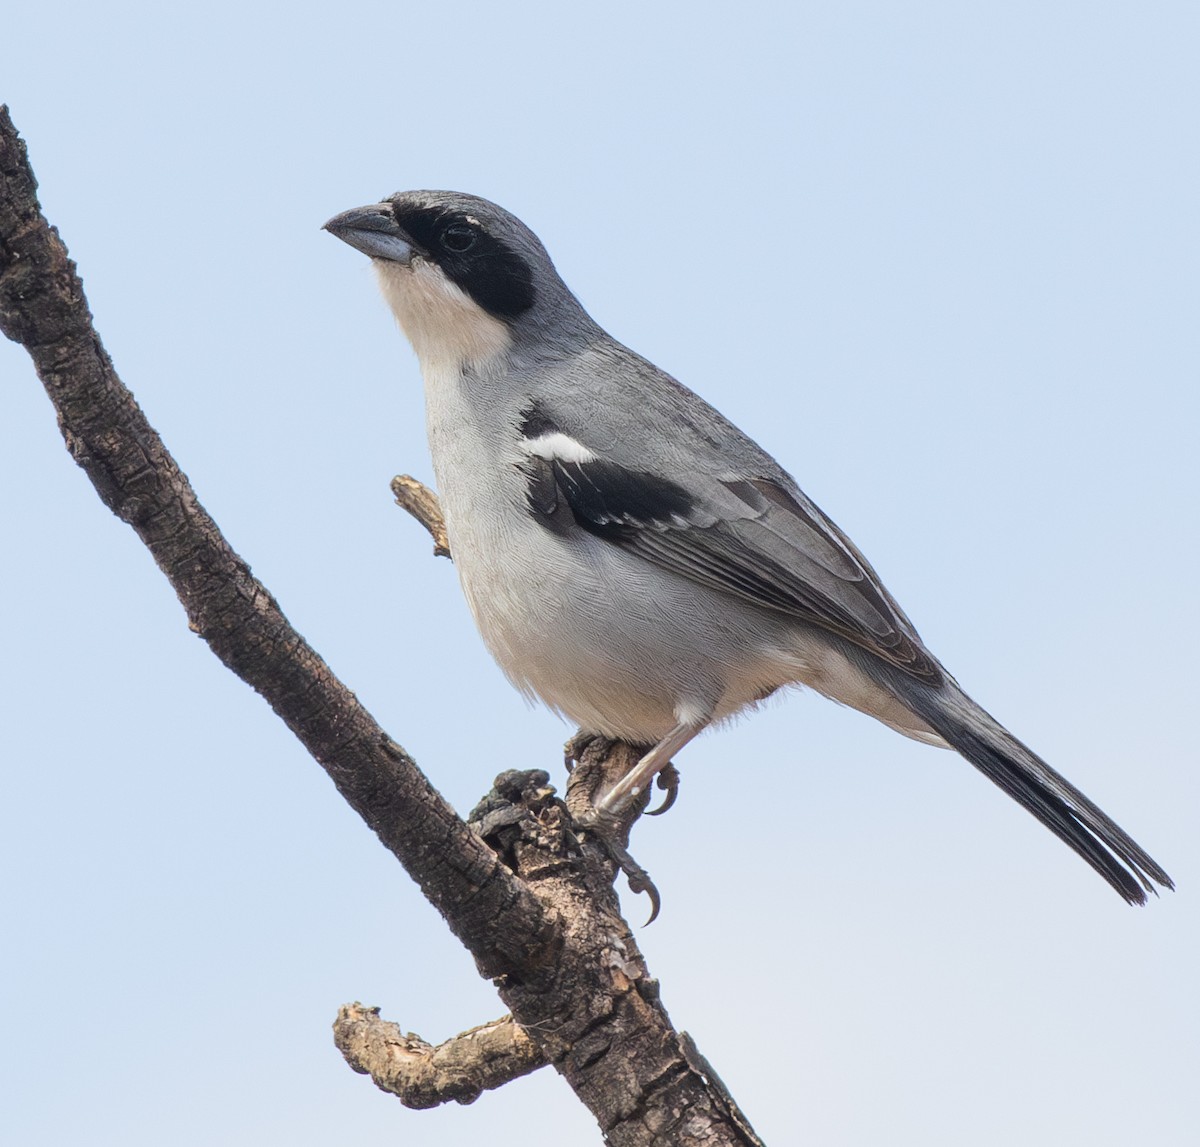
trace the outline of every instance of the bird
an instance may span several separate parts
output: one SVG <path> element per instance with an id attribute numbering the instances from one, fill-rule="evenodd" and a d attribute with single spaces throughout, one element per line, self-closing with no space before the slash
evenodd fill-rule
<path id="1" fill-rule="evenodd" d="M 911 739 L 956 751 L 1073 849 L 1130 905 L 1174 884 L 1162 867 L 1101 809 L 969 697 L 929 649 L 859 549 L 806 495 L 777 461 L 702 398 L 615 339 L 591 318 L 560 276 L 540 239 L 513 214 L 482 197 L 456 192 L 418 189 L 337 214 L 323 228 L 370 258 L 383 294 L 418 358 L 423 378 L 429 446 L 450 546 L 467 603 L 487 648 L 516 689 L 577 723 L 584 732 L 650 748 L 629 772 L 594 802 L 596 824 L 624 810 L 695 736 L 789 686 L 804 686 L 873 717 Z"/>

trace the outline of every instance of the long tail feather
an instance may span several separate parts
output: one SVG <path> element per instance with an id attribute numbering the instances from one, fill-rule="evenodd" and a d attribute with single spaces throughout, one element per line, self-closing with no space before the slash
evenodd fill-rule
<path id="1" fill-rule="evenodd" d="M 1173 889 L 1171 877 L 1103 811 L 999 725 L 989 736 L 957 725 L 955 721 L 943 721 L 936 726 L 946 740 L 985 775 L 1026 808 L 1097 871 L 1130 904 L 1145 904 L 1147 892 L 1156 892 L 1154 882 Z"/>
<path id="2" fill-rule="evenodd" d="M 930 686 L 874 659 L 867 671 L 944 738 L 947 743 L 1032 814 L 1095 869 L 1129 904 L 1145 904 L 1147 893 L 1157 893 L 1156 884 L 1172 890 L 1175 884 L 1161 866 L 1102 810 L 974 702 L 950 678 L 942 686 Z"/>

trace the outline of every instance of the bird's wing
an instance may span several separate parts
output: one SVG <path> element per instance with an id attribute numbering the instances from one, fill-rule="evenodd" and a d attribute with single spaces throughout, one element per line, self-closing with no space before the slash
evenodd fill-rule
<path id="1" fill-rule="evenodd" d="M 521 428 L 529 510 L 553 530 L 575 525 L 656 565 L 706 586 L 835 632 L 915 677 L 934 685 L 942 680 L 941 670 L 855 545 L 762 453 L 761 474 L 719 458 L 723 469 L 714 471 L 712 454 L 695 455 L 695 467 L 677 467 L 670 478 L 648 462 L 639 464 L 627 436 L 615 450 L 592 444 L 599 438 L 571 426 L 543 402 L 527 408 Z M 739 445 L 749 444 L 739 433 Z"/>

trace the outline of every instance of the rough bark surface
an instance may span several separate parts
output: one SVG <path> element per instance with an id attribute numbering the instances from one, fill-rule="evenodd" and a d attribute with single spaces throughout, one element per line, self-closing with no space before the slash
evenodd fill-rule
<path id="1" fill-rule="evenodd" d="M 226 665 L 260 693 L 328 773 L 341 793 L 401 862 L 500 991 L 516 1025 L 594 1113 L 608 1142 L 619 1147 L 687 1147 L 694 1144 L 751 1147 L 759 1142 L 713 1072 L 685 1034 L 674 1031 L 612 890 L 613 866 L 602 846 L 580 838 L 543 772 L 504 774 L 467 825 L 437 793 L 402 748 L 385 733 L 284 617 L 274 599 L 224 539 L 165 447 L 119 379 L 92 325 L 81 283 L 57 233 L 41 215 L 25 150 L 4 107 L 0 107 L 0 329 L 25 346 L 56 410 L 66 445 L 110 509 L 135 530 L 177 592 L 191 626 Z M 635 749 L 603 742 L 584 751 L 571 786 L 588 785 L 609 770 L 623 771 Z M 466 1091 L 502 1083 L 513 1057 L 482 1057 Z"/>
<path id="2" fill-rule="evenodd" d="M 392 479 L 391 489 L 397 505 L 404 509 L 427 529 L 434 543 L 434 556 L 452 557 L 445 522 L 437 496 L 419 481 L 408 475 L 399 475 Z"/>
<path id="3" fill-rule="evenodd" d="M 285 618 L 272 596 L 230 547 L 116 372 L 94 329 L 81 282 L 57 234 L 41 217 L 33 176 L 6 110 L 0 111 L 0 329 L 25 346 L 56 409 L 65 444 L 109 508 L 136 531 L 179 596 L 191 629 L 203 637 L 220 659 L 265 698 L 329 774 L 341 793 L 407 868 L 489 975 L 540 963 L 556 945 L 555 929 L 539 901 L 520 885 L 436 791 L 400 746 L 391 740 Z"/>
<path id="4" fill-rule="evenodd" d="M 379 1010 L 355 1003 L 342 1006 L 334 1025 L 335 1042 L 354 1071 L 371 1075 L 378 1088 L 395 1094 L 405 1106 L 421 1110 L 452 1101 L 465 1105 L 474 1102 L 483 1091 L 498 1087 L 547 1064 L 539 1046 L 511 1016 L 474 1028 L 436 1046 L 380 1017 Z"/>
<path id="5" fill-rule="evenodd" d="M 687 1035 L 674 1029 L 661 1002 L 659 982 L 651 976 L 628 924 L 622 918 L 612 881 L 613 865 L 601 843 L 577 837 L 567 806 L 624 776 L 641 755 L 641 748 L 596 738 L 585 747 L 574 745 L 580 759 L 569 782 L 566 802 L 558 800 L 544 771 L 506 772 L 469 819 L 563 922 L 565 936 L 559 959 L 527 977 L 500 977 L 496 982 L 502 999 L 539 1042 L 543 1052 L 599 1120 L 609 1143 L 622 1145 L 725 1144 L 761 1147 L 761 1143 L 718 1077 Z M 644 792 L 633 811 L 634 818 L 646 807 L 650 793 Z"/>

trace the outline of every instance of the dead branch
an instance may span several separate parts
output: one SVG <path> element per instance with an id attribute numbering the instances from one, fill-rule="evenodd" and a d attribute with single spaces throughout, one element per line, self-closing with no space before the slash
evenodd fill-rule
<path id="1" fill-rule="evenodd" d="M 672 1026 L 615 898 L 612 861 L 601 846 L 580 838 L 543 772 L 504 774 L 481 808 L 478 832 L 465 824 L 285 618 L 272 596 L 229 546 L 114 369 L 92 324 L 81 283 L 61 241 L 40 213 L 33 174 L 6 108 L 0 106 L 0 330 L 25 346 L 57 412 L 65 442 L 107 506 L 134 529 L 178 594 L 190 626 L 227 666 L 262 695 L 330 776 L 341 793 L 410 873 L 495 986 L 519 1025 L 592 1111 L 613 1147 L 754 1147 L 759 1143 L 708 1066 Z M 616 758 L 627 746 L 606 747 Z"/>
<path id="2" fill-rule="evenodd" d="M 390 486 L 397 505 L 406 511 L 426 528 L 434 542 L 434 556 L 452 557 L 444 518 L 436 494 L 418 480 L 408 475 L 399 475 L 392 479 Z"/>
<path id="3" fill-rule="evenodd" d="M 538 965 L 556 948 L 556 928 L 537 899 L 506 870 L 433 788 L 408 755 L 380 727 L 285 618 L 274 599 L 230 546 L 198 501 L 188 481 L 118 376 L 94 329 L 82 285 L 58 235 L 42 218 L 24 148 L 4 108 L 0 113 L 0 327 L 8 337 L 24 345 L 56 409 L 66 445 L 110 509 L 136 531 L 179 596 L 192 630 L 202 636 L 223 662 L 262 695 L 330 775 L 341 793 L 405 866 L 489 976 Z M 509 921 L 528 932 L 524 938 L 507 927 Z M 433 857 L 454 858 L 451 863 L 431 863 Z"/>
<path id="4" fill-rule="evenodd" d="M 466 1031 L 434 1047 L 413 1033 L 403 1033 L 398 1025 L 380 1018 L 379 1010 L 356 1003 L 343 1006 L 334 1025 L 335 1042 L 350 1066 L 361 1074 L 369 1074 L 380 1089 L 396 1095 L 406 1107 L 422 1110 L 452 1101 L 465 1105 L 474 1102 L 484 1090 L 491 1090 L 544 1066 L 546 1061 L 539 1047 L 510 1016 Z"/>

